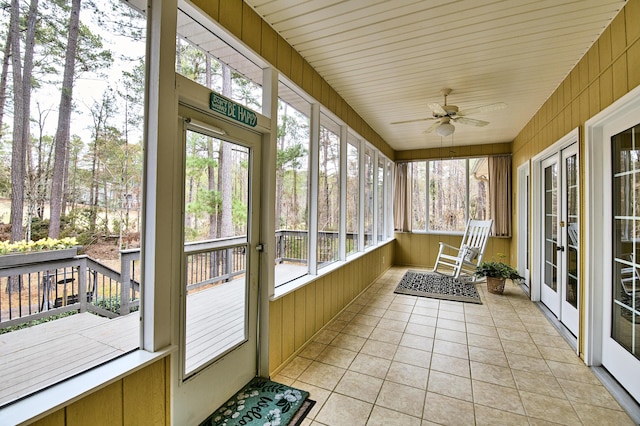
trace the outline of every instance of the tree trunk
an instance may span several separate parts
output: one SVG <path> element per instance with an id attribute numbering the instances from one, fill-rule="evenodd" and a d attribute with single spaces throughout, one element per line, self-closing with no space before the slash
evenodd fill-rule
<path id="1" fill-rule="evenodd" d="M 219 191 L 221 196 L 221 211 L 218 230 L 218 237 L 228 237 L 233 235 L 232 213 L 231 162 L 231 157 L 232 151 L 230 143 L 222 142 L 220 149 L 218 168 L 219 175 L 218 180 Z M 222 68 L 223 76 L 223 95 L 230 98 L 232 94 L 231 85 L 231 69 L 224 64 Z"/>
<path id="2" fill-rule="evenodd" d="M 9 64 L 11 53 L 11 32 L 7 33 L 7 37 L 3 51 L 4 56 L 3 57 L 2 70 L 0 74 L 0 136 L 2 136 L 3 122 L 6 97 L 7 78 L 8 74 Z"/>
<path id="3" fill-rule="evenodd" d="M 62 214 L 63 185 L 65 178 L 65 167 L 69 144 L 70 122 L 72 107 L 72 94 L 78 36 L 79 32 L 79 16 L 81 5 L 81 0 L 72 0 L 69 22 L 69 31 L 62 86 L 58 119 L 58 123 L 55 140 L 55 155 L 50 204 L 51 214 L 49 237 L 58 238 L 60 231 L 60 218 Z"/>

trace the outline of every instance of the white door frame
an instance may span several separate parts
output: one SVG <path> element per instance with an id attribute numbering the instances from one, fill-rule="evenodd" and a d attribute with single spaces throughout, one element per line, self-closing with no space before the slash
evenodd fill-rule
<path id="1" fill-rule="evenodd" d="M 603 181 L 611 166 L 606 163 L 610 155 L 610 144 L 604 141 L 604 127 L 613 120 L 622 120 L 630 116 L 636 117 L 640 108 L 640 86 L 629 92 L 585 123 L 585 174 L 586 190 L 584 191 L 586 208 L 584 253 L 587 259 L 603 259 L 612 252 L 610 233 L 605 225 L 609 219 L 605 219 L 606 210 L 611 208 L 611 191 L 604 187 Z M 584 313 L 584 359 L 586 364 L 596 366 L 602 365 L 602 348 L 605 335 L 603 324 L 605 312 L 602 301 L 610 286 L 604 284 L 610 281 L 611 265 L 607 262 L 594 262 L 587 262 L 583 282 L 585 290 Z"/>
<path id="2" fill-rule="evenodd" d="M 531 216 L 530 211 L 531 208 L 530 161 L 527 161 L 519 166 L 517 170 L 518 188 L 517 192 L 518 196 L 518 208 L 517 212 L 518 228 L 518 254 L 517 259 L 518 271 L 525 279 L 525 284 L 530 290 L 530 243 L 530 220 Z"/>
<path id="3" fill-rule="evenodd" d="M 575 128 L 555 143 L 532 158 L 531 175 L 531 216 L 532 220 L 531 227 L 531 236 L 540 236 L 542 231 L 542 218 L 544 213 L 542 210 L 542 203 L 534 202 L 543 198 L 542 175 L 541 165 L 543 160 L 575 143 L 579 142 L 579 128 Z M 540 301 L 541 293 L 542 278 L 540 275 L 543 260 L 542 255 L 542 246 L 540 238 L 536 237 L 531 239 L 531 259 L 530 282 L 530 293 L 532 301 Z"/>

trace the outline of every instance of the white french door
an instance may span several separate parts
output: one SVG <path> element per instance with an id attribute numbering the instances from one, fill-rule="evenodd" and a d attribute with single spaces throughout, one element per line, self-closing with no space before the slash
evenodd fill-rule
<path id="1" fill-rule="evenodd" d="M 258 284 L 258 253 L 260 194 L 261 135 L 181 105 L 179 111 L 183 182 L 182 213 L 184 218 L 183 233 L 184 246 L 182 266 L 180 346 L 173 363 L 172 406 L 172 424 L 198 424 L 257 374 Z"/>
<path id="2" fill-rule="evenodd" d="M 636 400 L 640 401 L 640 148 L 640 124 L 635 113 L 630 115 L 617 117 L 603 128 L 603 141 L 610 146 L 605 157 L 605 164 L 610 164 L 610 170 L 604 177 L 605 234 L 610 239 L 605 246 L 610 247 L 610 254 L 605 254 L 605 284 L 603 290 L 603 328 L 602 363 Z"/>
<path id="3" fill-rule="evenodd" d="M 579 321 L 579 238 L 578 145 L 574 143 L 543 160 L 540 164 L 541 170 L 541 232 L 541 278 L 540 299 L 568 330 L 576 336 L 578 335 Z"/>

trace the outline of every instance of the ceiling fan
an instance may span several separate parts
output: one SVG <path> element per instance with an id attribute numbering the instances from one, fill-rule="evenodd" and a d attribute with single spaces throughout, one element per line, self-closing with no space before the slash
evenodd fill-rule
<path id="1" fill-rule="evenodd" d="M 441 137 L 445 137 L 454 133 L 455 128 L 451 122 L 482 127 L 488 125 L 489 122 L 468 117 L 468 115 L 485 112 L 500 110 L 507 107 L 506 103 L 500 102 L 460 111 L 457 105 L 447 105 L 447 97 L 452 91 L 452 89 L 447 88 L 440 91 L 444 97 L 444 106 L 437 103 L 429 103 L 428 106 L 432 112 L 432 117 L 396 122 L 390 124 L 402 124 L 421 121 L 436 120 L 432 125 L 428 127 L 425 133 L 429 133 L 435 129 L 436 133 Z"/>

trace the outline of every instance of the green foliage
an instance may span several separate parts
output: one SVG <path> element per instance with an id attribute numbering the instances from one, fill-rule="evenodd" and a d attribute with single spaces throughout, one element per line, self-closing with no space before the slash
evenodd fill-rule
<path id="1" fill-rule="evenodd" d="M 121 303 L 120 300 L 121 300 L 119 295 L 113 296 L 106 298 L 101 298 L 97 300 L 94 304 L 96 306 L 111 312 L 118 314 L 120 314 Z M 130 306 L 130 312 L 135 312 L 139 310 L 139 306 Z"/>
<path id="2" fill-rule="evenodd" d="M 476 269 L 475 275 L 478 276 L 493 277 L 497 278 L 510 279 L 515 281 L 524 279 L 515 268 L 501 261 L 484 261 L 479 264 Z M 498 254 L 499 258 L 502 259 L 506 256 Z"/>

